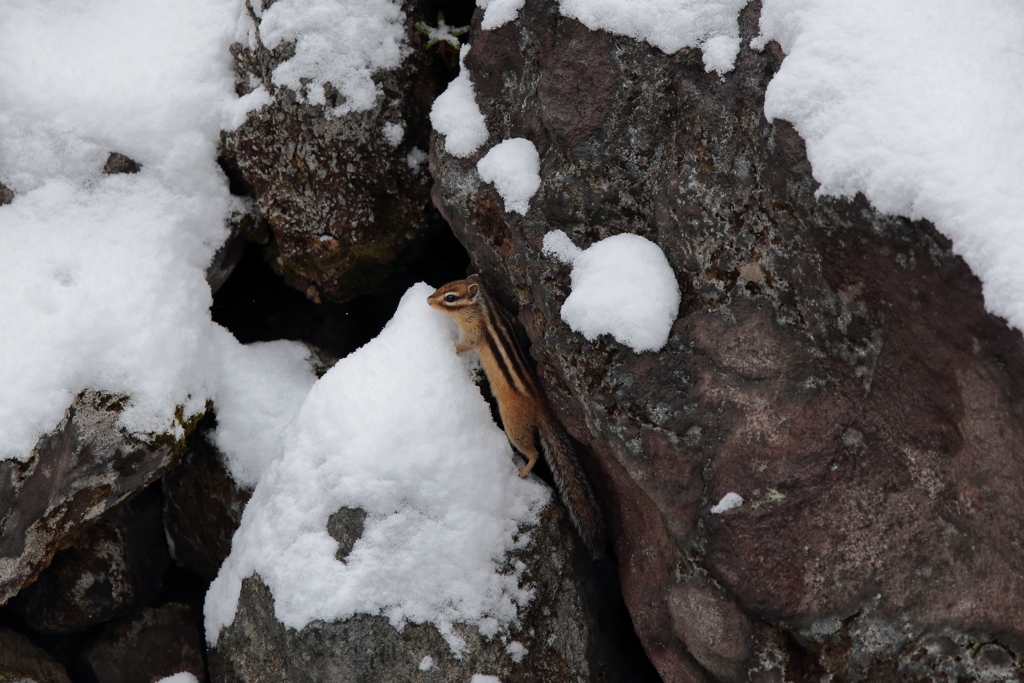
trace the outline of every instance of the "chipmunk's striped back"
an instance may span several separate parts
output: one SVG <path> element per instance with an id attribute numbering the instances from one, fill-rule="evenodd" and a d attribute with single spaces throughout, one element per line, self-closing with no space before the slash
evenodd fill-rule
<path id="1" fill-rule="evenodd" d="M 477 351 L 497 402 L 505 430 L 513 446 L 527 458 L 527 464 L 519 473 L 525 477 L 532 469 L 540 452 L 544 453 L 564 503 L 583 540 L 595 555 L 603 551 L 603 523 L 591 489 L 575 455 L 571 440 L 553 415 L 538 381 L 518 341 L 508 313 L 484 292 L 475 274 L 466 279 L 450 283 L 440 288 L 427 299 L 431 306 L 448 314 L 459 326 L 460 336 L 455 349 L 460 354 L 472 349 Z"/>

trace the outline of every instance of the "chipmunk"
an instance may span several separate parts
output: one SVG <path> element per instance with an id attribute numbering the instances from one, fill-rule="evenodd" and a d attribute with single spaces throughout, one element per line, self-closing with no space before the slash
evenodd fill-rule
<path id="1" fill-rule="evenodd" d="M 591 488 L 576 457 L 570 439 L 553 414 L 544 393 L 515 336 L 508 313 L 483 290 L 475 274 L 466 279 L 452 282 L 436 290 L 427 300 L 430 306 L 449 315 L 459 328 L 460 335 L 455 348 L 458 355 L 474 349 L 479 355 L 492 392 L 497 400 L 500 415 L 510 443 L 528 460 L 518 475 L 524 478 L 532 469 L 542 450 L 554 477 L 557 488 L 574 524 L 587 546 L 596 557 L 603 552 L 603 522 Z"/>

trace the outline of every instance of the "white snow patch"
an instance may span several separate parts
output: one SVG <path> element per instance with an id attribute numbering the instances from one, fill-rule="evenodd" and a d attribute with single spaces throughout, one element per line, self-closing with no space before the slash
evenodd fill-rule
<path id="1" fill-rule="evenodd" d="M 518 13 L 525 4 L 525 0 L 477 0 L 477 6 L 486 10 L 481 22 L 481 28 L 485 30 L 491 30 L 499 27 L 517 18 Z"/>
<path id="2" fill-rule="evenodd" d="M 738 13 L 746 4 L 746 0 L 560 0 L 560 10 L 563 15 L 575 18 L 592 30 L 604 30 L 645 41 L 668 53 L 674 53 L 685 47 L 699 47 L 705 51 L 704 60 L 707 69 L 723 74 L 732 70 L 739 45 Z"/>
<path id="3" fill-rule="evenodd" d="M 709 510 L 713 514 L 720 514 L 726 511 L 739 507 L 744 503 L 744 499 L 738 494 L 734 492 L 729 492 L 714 506 Z"/>
<path id="4" fill-rule="evenodd" d="M 183 672 L 171 676 L 162 678 L 158 683 L 198 683 L 197 678 L 192 674 L 187 672 Z"/>
<path id="5" fill-rule="evenodd" d="M 407 165 L 411 170 L 415 171 L 419 170 L 423 163 L 427 161 L 428 157 L 428 153 L 420 148 L 415 148 L 406 156 L 406 161 Z"/>
<path id="6" fill-rule="evenodd" d="M 445 150 L 458 157 L 467 157 L 474 153 L 487 141 L 488 135 L 485 118 L 476 102 L 474 89 L 464 62 L 470 46 L 465 44 L 460 51 L 460 73 L 434 101 L 430 114 L 430 120 L 433 128 L 445 136 Z"/>
<path id="7" fill-rule="evenodd" d="M 506 645 L 505 652 L 509 654 L 514 663 L 520 663 L 524 657 L 528 654 L 528 649 L 521 643 L 517 641 L 512 641 Z"/>
<path id="8" fill-rule="evenodd" d="M 204 270 L 227 233 L 224 222 L 230 210 L 243 208 L 228 193 L 227 181 L 216 163 L 218 137 L 237 107 L 229 49 L 239 8 L 235 0 L 183 0 L 177 3 L 129 0 L 59 1 L 44 3 L 15 3 L 4 6 L 0 34 L 0 181 L 16 192 L 14 203 L 0 208 L 0 348 L 0 458 L 27 458 L 39 435 L 55 426 L 77 393 L 87 388 L 133 396 L 119 420 L 132 432 L 182 432 L 173 415 L 177 404 L 188 414 L 200 413 L 217 388 L 209 380 L 218 359 L 211 339 L 220 332 L 209 320 L 210 293 Z M 100 171 L 111 151 L 121 152 L 143 165 L 139 173 L 106 176 Z"/>
<path id="9" fill-rule="evenodd" d="M 631 234 L 620 234 L 602 240 L 581 252 L 561 230 L 546 234 L 543 244 L 544 252 L 557 259 L 572 264 L 572 291 L 562 306 L 561 317 L 575 331 L 592 341 L 602 334 L 610 334 L 618 341 L 629 346 L 636 352 L 660 350 L 667 341 L 678 312 L 681 296 L 675 274 L 660 247 L 646 238 Z"/>
<path id="10" fill-rule="evenodd" d="M 418 666 L 418 670 L 423 671 L 427 671 L 433 668 L 434 664 L 434 661 L 432 657 L 426 654 L 421 661 Z"/>
<path id="11" fill-rule="evenodd" d="M 283 439 L 284 455 L 271 463 L 246 508 L 230 554 L 208 592 L 205 611 L 208 639 L 215 644 L 221 629 L 233 621 L 242 580 L 258 572 L 273 592 L 277 619 L 296 630 L 315 619 L 336 620 L 358 613 L 385 614 L 393 624 L 433 622 L 456 654 L 465 646 L 451 627 L 454 622 L 472 623 L 489 633 L 511 622 L 532 591 L 520 583 L 521 570 L 499 573 L 505 551 L 515 545 L 520 525 L 534 524 L 550 493 L 537 479 L 519 479 L 507 439 L 494 423 L 487 405 L 454 351 L 455 324 L 425 303 L 433 288 L 421 283 L 407 291 L 393 319 L 377 338 L 339 362 L 315 384 Z M 344 563 L 335 560 L 337 544 L 326 532 L 327 518 L 342 506 L 363 508 L 368 514 L 364 531 Z"/>
<path id="12" fill-rule="evenodd" d="M 404 137 L 405 131 L 405 126 L 401 123 L 387 122 L 382 125 L 382 134 L 388 144 L 393 147 L 398 147 Z"/>
<path id="13" fill-rule="evenodd" d="M 295 41 L 295 54 L 273 70 L 272 81 L 275 85 L 288 87 L 301 95 L 303 88 L 302 79 L 310 79 L 305 88 L 307 101 L 312 104 L 326 104 L 324 86 L 329 82 L 346 100 L 330 112 L 336 115 L 372 108 L 381 91 L 371 78 L 375 70 L 398 68 L 411 50 L 406 42 L 404 13 L 398 0 L 278 0 L 270 6 L 257 12 L 261 17 L 259 33 L 265 47 L 272 49 L 287 41 Z M 244 16 L 239 27 L 251 32 L 251 20 Z M 253 0 L 254 9 L 260 5 L 260 0 Z"/>
<path id="14" fill-rule="evenodd" d="M 471 683 L 501 683 L 499 678 L 497 676 L 478 674 L 474 674 L 470 682 Z"/>
<path id="15" fill-rule="evenodd" d="M 255 486 L 271 462 L 280 452 L 279 438 L 286 425 L 293 419 L 316 379 L 310 363 L 308 349 L 299 343 L 280 341 L 242 345 L 229 334 L 217 335 L 221 351 L 218 386 L 216 394 L 217 427 L 212 440 L 226 457 L 229 470 L 236 481 L 250 487 Z"/>
<path id="16" fill-rule="evenodd" d="M 820 194 L 849 197 L 861 191 L 878 211 L 931 220 L 982 281 L 987 308 L 1024 330 L 1024 155 L 1024 5 L 1014 0 L 870 0 L 848 3 L 819 0 L 765 0 L 761 15 L 761 35 L 753 44 L 758 47 L 777 39 L 788 56 L 766 91 L 765 116 L 791 121 L 805 142 Z"/>
<path id="17" fill-rule="evenodd" d="M 478 174 L 483 181 L 493 183 L 503 200 L 506 211 L 514 211 L 522 215 L 526 214 L 529 208 L 529 202 L 540 186 L 540 157 L 532 142 L 523 138 L 513 138 L 502 141 L 490 149 L 477 165 Z"/>

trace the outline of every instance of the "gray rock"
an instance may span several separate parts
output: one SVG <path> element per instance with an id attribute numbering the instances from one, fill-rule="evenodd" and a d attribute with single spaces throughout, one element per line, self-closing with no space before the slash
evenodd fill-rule
<path id="1" fill-rule="evenodd" d="M 116 152 L 111 152 L 106 161 L 103 168 L 103 173 L 108 174 L 133 174 L 141 171 L 142 165 L 123 154 Z"/>
<path id="2" fill-rule="evenodd" d="M 126 399 L 87 390 L 77 397 L 58 426 L 39 440 L 30 458 L 24 462 L 9 460 L 0 462 L 0 604 L 4 603 L 40 574 L 60 548 L 69 545 L 83 524 L 96 519 L 158 478 L 184 446 L 183 440 L 167 435 L 153 435 L 144 440 L 117 426 L 117 419 Z M 194 426 L 195 420 L 179 417 L 180 425 L 186 433 Z"/>
<path id="3" fill-rule="evenodd" d="M 12 609 L 35 631 L 52 634 L 72 633 L 126 614 L 134 608 L 152 601 L 158 593 L 169 561 L 162 524 L 160 491 L 158 487 L 150 487 L 137 496 L 108 512 L 76 534 L 70 546 L 58 552 L 48 567 L 10 602 Z"/>
<path id="4" fill-rule="evenodd" d="M 235 620 L 220 635 L 217 644 L 209 652 L 211 679 L 217 683 L 305 682 L 378 683 L 469 681 L 475 673 L 499 676 L 502 681 L 531 682 L 620 682 L 648 680 L 623 649 L 620 633 L 599 623 L 599 611 L 595 607 L 596 578 L 593 564 L 577 542 L 562 510 L 552 507 L 544 511 L 540 525 L 533 531 L 531 549 L 511 553 L 507 561 L 526 563 L 525 578 L 536 591 L 530 603 L 507 633 L 491 639 L 483 638 L 474 626 L 456 625 L 456 631 L 468 644 L 460 659 L 453 655 L 435 626 L 408 624 L 400 631 L 391 626 L 386 617 L 361 614 L 339 622 L 316 621 L 299 630 L 287 628 L 275 619 L 273 596 L 258 574 L 244 580 Z M 349 538 L 362 523 L 361 510 L 344 510 L 332 517 L 334 534 Z"/>
<path id="5" fill-rule="evenodd" d="M 0 683 L 71 683 L 66 671 L 43 650 L 35 646 L 25 637 L 11 630 L 1 629 L 0 634 Z"/>
<path id="6" fill-rule="evenodd" d="M 415 149 L 428 149 L 427 113 L 439 87 L 430 74 L 422 34 L 414 30 L 412 4 L 406 2 L 407 34 L 414 51 L 397 70 L 381 70 L 373 76 L 382 93 L 370 110 L 334 116 L 327 111 L 341 103 L 339 91 L 327 84 L 327 106 L 306 104 L 296 92 L 272 82 L 271 72 L 294 53 L 294 44 L 283 44 L 271 51 L 262 45 L 257 30 L 255 50 L 238 43 L 231 48 L 236 60 L 236 89 L 241 96 L 261 83 L 272 96 L 272 103 L 251 113 L 240 127 L 222 136 L 223 163 L 238 174 L 274 234 L 274 241 L 268 248 L 268 261 L 285 280 L 314 300 L 344 301 L 374 288 L 401 263 L 412 258 L 418 248 L 434 235 L 423 213 L 428 206 L 429 178 L 424 168 L 411 168 L 406 158 Z M 405 125 L 405 137 L 394 147 L 381 134 L 385 123 Z M 252 16 L 258 27 L 261 18 Z"/>
<path id="7" fill-rule="evenodd" d="M 181 672 L 191 673 L 202 683 L 205 679 L 200 638 L 190 608 L 178 603 L 169 603 L 158 608 L 145 608 L 132 618 L 108 626 L 94 643 L 83 652 L 82 658 L 86 671 L 99 683 L 152 683 Z"/>
<path id="8" fill-rule="evenodd" d="M 723 78 L 706 72 L 698 49 L 668 54 L 628 37 L 593 31 L 559 13 L 555 0 L 528 0 L 515 22 L 474 35 L 466 63 L 491 135 L 486 148 L 506 138 L 526 137 L 539 149 L 542 182 L 525 216 L 506 212 L 492 185 L 481 182 L 472 160 L 449 155 L 439 134 L 432 141 L 433 199 L 469 252 L 485 283 L 521 320 L 533 344 L 547 394 L 569 432 L 591 449 L 597 489 L 603 492 L 627 605 L 648 654 L 665 681 L 732 680 L 955 680 L 1017 680 L 1021 675 L 1024 599 L 1024 506 L 1017 483 L 1024 479 L 1024 338 L 985 311 L 980 283 L 932 225 L 880 214 L 863 199 L 817 198 L 802 140 L 788 123 L 763 118 L 764 90 L 784 57 L 776 43 L 757 53 L 747 43 L 757 33 L 758 3 L 740 13 L 742 45 L 734 70 Z M 543 236 L 560 228 L 581 248 L 623 231 L 643 235 L 661 246 L 677 276 L 683 300 L 667 346 L 658 352 L 637 354 L 607 336 L 588 341 L 561 321 L 560 308 L 570 290 L 569 268 L 541 253 Z M 714 516 L 708 510 L 730 490 L 747 500 L 742 507 Z M 715 590 L 693 595 L 690 582 L 704 576 Z"/>

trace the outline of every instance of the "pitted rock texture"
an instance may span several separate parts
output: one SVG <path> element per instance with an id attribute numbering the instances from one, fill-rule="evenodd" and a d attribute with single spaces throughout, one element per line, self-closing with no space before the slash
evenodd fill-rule
<path id="1" fill-rule="evenodd" d="M 0 462 L 0 604 L 5 603 L 44 569 L 59 549 L 70 544 L 83 524 L 97 518 L 157 479 L 173 460 L 182 443 L 166 435 L 158 435 L 145 442 L 117 425 L 117 419 L 126 399 L 88 391 L 77 397 L 58 426 L 39 440 L 30 458 L 24 462 L 9 460 Z M 188 428 L 192 424 L 183 418 L 181 426 Z"/>
<path id="2" fill-rule="evenodd" d="M 243 96 L 261 83 L 272 96 L 272 103 L 250 113 L 240 128 L 222 135 L 223 164 L 240 176 L 275 236 L 266 256 L 273 267 L 287 282 L 318 302 L 322 299 L 344 302 L 377 286 L 399 265 L 414 257 L 417 249 L 436 234 L 437 224 L 428 220 L 429 176 L 424 164 L 409 163 L 409 154 L 418 149 L 424 154 L 428 146 L 429 125 L 427 117 L 431 103 L 441 88 L 427 68 L 429 59 L 423 35 L 412 27 L 417 20 L 412 3 L 405 3 L 407 37 L 412 50 L 399 69 L 379 71 L 373 78 L 382 91 L 371 109 L 337 116 L 328 111 L 342 103 L 340 93 L 328 84 L 326 105 L 308 105 L 291 89 L 272 83 L 272 71 L 294 53 L 294 44 L 283 44 L 270 51 L 258 39 L 256 49 L 237 43 L 231 48 L 236 60 L 236 91 Z M 403 124 L 405 135 L 397 145 L 390 144 L 383 133 L 384 124 Z"/>
<path id="3" fill-rule="evenodd" d="M 461 657 L 455 657 L 434 625 L 406 624 L 400 632 L 385 617 L 360 614 L 339 622 L 316 621 L 299 630 L 287 628 L 274 618 L 274 596 L 258 574 L 243 580 L 235 621 L 221 632 L 217 643 L 209 652 L 211 678 L 218 683 L 320 682 L 353 683 L 388 683 L 468 681 L 477 673 L 519 683 L 653 683 L 656 678 L 623 647 L 624 635 L 608 622 L 607 612 L 602 610 L 593 564 L 575 538 L 571 526 L 560 508 L 549 507 L 532 533 L 530 548 L 510 553 L 508 562 L 525 562 L 524 580 L 535 591 L 530 603 L 507 633 L 484 639 L 474 626 L 455 624 L 456 634 L 467 642 Z M 361 534 L 364 516 L 357 510 L 344 508 L 331 518 L 330 533 L 336 538 L 350 539 Z"/>
<path id="4" fill-rule="evenodd" d="M 167 536 L 173 547 L 176 562 L 211 582 L 230 551 L 232 538 L 240 523 L 243 510 L 253 491 L 240 485 L 232 479 L 224 460 L 225 456 L 209 441 L 208 436 L 215 423 L 211 413 L 202 420 L 187 440 L 188 445 L 179 462 L 172 466 L 161 480 L 164 496 L 164 519 Z"/>
<path id="5" fill-rule="evenodd" d="M 35 631 L 52 634 L 72 633 L 126 614 L 134 608 L 150 602 L 157 597 L 169 560 L 164 534 L 161 511 L 162 503 L 159 487 L 152 486 L 79 531 L 69 547 L 58 552 L 51 563 L 34 582 L 20 592 L 10 603 L 13 610 Z"/>
<path id="6" fill-rule="evenodd" d="M 722 78 L 705 72 L 699 50 L 667 54 L 627 37 L 592 31 L 559 13 L 556 1 L 529 0 L 517 20 L 492 31 L 475 31 L 466 61 L 491 137 L 478 155 L 505 138 L 528 137 L 540 152 L 542 183 L 525 217 L 505 212 L 493 186 L 480 182 L 474 162 L 446 154 L 442 135 L 432 138 L 433 199 L 470 253 L 486 284 L 517 313 L 531 339 L 545 388 L 567 429 L 590 448 L 590 468 L 609 518 L 626 598 L 639 636 L 665 681 L 742 680 L 948 681 L 1020 679 L 1024 604 L 1024 338 L 984 310 L 980 284 L 932 225 L 879 214 L 862 199 L 818 198 L 802 141 L 789 124 L 763 118 L 764 89 L 784 57 L 775 43 L 758 53 L 746 46 L 757 31 L 758 3 L 740 13 L 743 44 L 734 70 Z M 668 344 L 658 352 L 637 354 L 606 336 L 589 342 L 560 320 L 559 310 L 569 291 L 569 269 L 540 252 L 545 233 L 562 228 L 582 249 L 614 233 L 637 233 L 661 245 L 676 273 L 684 298 Z M 746 503 L 719 515 L 708 512 L 728 492 L 740 493 Z"/>

